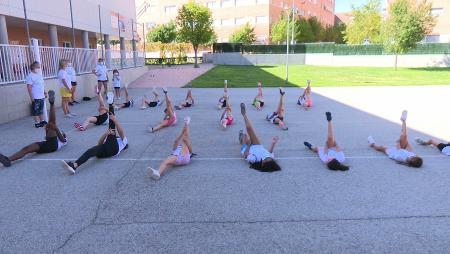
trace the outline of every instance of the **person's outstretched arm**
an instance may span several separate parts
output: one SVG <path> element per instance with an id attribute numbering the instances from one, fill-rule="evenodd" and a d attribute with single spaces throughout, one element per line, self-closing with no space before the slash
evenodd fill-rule
<path id="1" fill-rule="evenodd" d="M 64 143 L 67 142 L 66 138 L 64 137 L 59 128 L 56 128 L 55 130 L 57 134 L 58 139 L 62 142 Z"/>
<path id="2" fill-rule="evenodd" d="M 111 121 L 113 121 L 115 125 L 116 131 L 119 135 L 122 140 L 125 138 L 124 130 L 123 129 L 119 122 L 115 116 L 116 115 L 111 115 L 109 116 Z"/>
<path id="3" fill-rule="evenodd" d="M 272 143 L 268 151 L 271 153 L 273 153 L 275 147 L 279 140 L 279 138 L 280 137 L 276 136 L 272 139 Z"/>
<path id="4" fill-rule="evenodd" d="M 98 141 L 98 145 L 102 145 L 104 142 L 106 137 L 110 134 L 112 134 L 111 130 L 109 129 L 108 128 L 107 132 L 106 132 L 102 135 Z"/>

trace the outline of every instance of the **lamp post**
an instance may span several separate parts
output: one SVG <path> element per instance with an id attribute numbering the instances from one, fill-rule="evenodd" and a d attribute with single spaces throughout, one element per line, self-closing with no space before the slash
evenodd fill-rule
<path id="1" fill-rule="evenodd" d="M 289 77 L 289 42 L 289 36 L 290 14 L 289 10 L 287 7 L 288 12 L 286 13 L 288 14 L 286 34 L 286 68 L 285 85 L 289 84 L 288 83 Z"/>

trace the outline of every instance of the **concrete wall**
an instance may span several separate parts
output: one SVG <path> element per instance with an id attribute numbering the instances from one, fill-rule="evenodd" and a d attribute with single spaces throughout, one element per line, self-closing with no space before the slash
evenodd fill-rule
<path id="1" fill-rule="evenodd" d="M 0 86 L 0 109 L 0 124 L 30 116 L 30 101 L 26 86 L 23 82 L 19 84 L 13 84 L 4 86 Z M 92 74 L 85 74 L 77 76 L 77 100 L 81 100 L 84 96 L 95 97 L 95 86 L 97 83 L 97 78 Z M 120 70 L 121 77 L 124 83 L 131 83 L 145 73 L 149 69 L 145 65 L 144 67 L 132 68 Z M 45 90 L 55 90 L 56 94 L 56 105 L 60 106 L 61 96 L 60 98 L 58 83 L 57 85 L 57 79 L 45 79 Z M 112 84 L 109 84 L 109 89 L 112 89 Z M 111 73 L 108 74 L 111 81 Z"/>
<path id="2" fill-rule="evenodd" d="M 289 59 L 289 64 L 297 64 L 333 66 L 353 66 L 376 67 L 390 67 L 394 66 L 395 56 L 391 55 L 365 56 L 359 56 L 355 55 L 351 56 L 338 56 L 330 53 L 328 54 L 290 54 Z M 243 55 L 239 53 L 218 53 L 216 54 L 204 54 L 204 61 L 221 65 L 278 65 L 286 63 L 286 54 L 245 54 Z M 401 67 L 411 68 L 416 67 L 450 67 L 450 55 L 402 55 L 398 57 L 398 66 Z"/>

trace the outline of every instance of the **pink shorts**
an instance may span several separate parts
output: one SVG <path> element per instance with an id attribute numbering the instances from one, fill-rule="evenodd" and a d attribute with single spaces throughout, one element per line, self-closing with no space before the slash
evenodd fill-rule
<path id="1" fill-rule="evenodd" d="M 231 118 L 225 118 L 226 122 L 227 120 L 226 125 L 232 125 L 233 123 L 233 118 L 229 119 Z"/>
<path id="2" fill-rule="evenodd" d="M 177 119 L 175 113 L 174 113 L 173 117 L 168 119 L 167 120 L 167 124 L 168 126 L 172 126 L 172 125 L 176 124 Z"/>
<path id="3" fill-rule="evenodd" d="M 182 146 L 178 146 L 172 153 L 173 156 L 176 156 L 176 165 L 185 165 L 189 164 L 191 159 L 190 158 L 190 154 L 188 152 L 185 154 L 181 154 L 182 150 Z"/>
<path id="4" fill-rule="evenodd" d="M 309 99 L 305 101 L 304 104 L 305 107 L 312 107 L 313 104 L 311 99 Z"/>

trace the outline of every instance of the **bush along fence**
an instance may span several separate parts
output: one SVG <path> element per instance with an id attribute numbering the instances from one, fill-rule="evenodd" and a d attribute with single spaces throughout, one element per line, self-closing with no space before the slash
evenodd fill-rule
<path id="1" fill-rule="evenodd" d="M 304 54 L 307 53 L 328 53 L 336 55 L 391 55 L 385 51 L 382 45 L 349 45 L 329 43 L 308 43 L 306 44 L 298 44 L 290 45 L 290 53 Z M 230 43 L 216 43 L 213 47 L 213 52 L 218 53 L 239 52 L 247 54 L 282 54 L 286 53 L 286 45 L 246 45 Z M 406 53 L 410 55 L 439 54 L 450 54 L 450 43 L 428 43 L 426 44 L 418 44 L 416 49 L 414 49 Z"/>
<path id="2" fill-rule="evenodd" d="M 146 62 L 145 60 L 146 65 L 175 65 L 190 64 L 194 64 L 195 62 L 195 58 L 193 57 L 188 57 L 184 56 L 186 57 L 179 57 L 159 58 L 146 58 Z M 203 58 L 199 55 L 197 58 L 199 64 L 202 63 Z"/>

